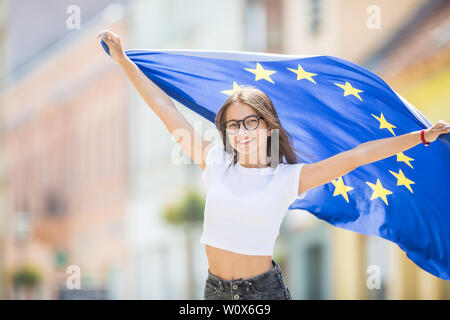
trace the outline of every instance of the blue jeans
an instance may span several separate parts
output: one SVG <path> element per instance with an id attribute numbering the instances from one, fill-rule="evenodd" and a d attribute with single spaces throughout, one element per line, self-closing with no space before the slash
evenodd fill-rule
<path id="1" fill-rule="evenodd" d="M 208 277 L 205 283 L 204 296 L 204 300 L 292 300 L 289 290 L 286 285 L 279 265 L 276 261 L 272 260 L 273 269 L 251 278 L 244 279 L 240 278 L 235 280 L 225 280 L 213 274 L 208 270 Z"/>

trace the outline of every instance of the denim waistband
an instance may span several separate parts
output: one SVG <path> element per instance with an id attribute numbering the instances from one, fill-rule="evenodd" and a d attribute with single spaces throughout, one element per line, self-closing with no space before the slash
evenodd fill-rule
<path id="1" fill-rule="evenodd" d="M 246 279 L 241 278 L 233 280 L 226 280 L 211 273 L 209 269 L 208 270 L 208 278 L 213 281 L 217 283 L 221 283 L 224 285 L 229 285 L 238 283 L 243 282 L 262 281 L 264 279 L 275 275 L 277 279 L 281 273 L 281 269 L 279 265 L 276 261 L 272 260 L 272 265 L 273 265 L 272 269 L 269 270 L 263 273 L 250 278 L 246 278 Z"/>

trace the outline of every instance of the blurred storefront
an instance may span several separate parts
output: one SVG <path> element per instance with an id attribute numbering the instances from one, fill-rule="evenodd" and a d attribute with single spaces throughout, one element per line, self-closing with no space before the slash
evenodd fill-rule
<path id="1" fill-rule="evenodd" d="M 99 290 L 109 286 L 108 279 L 104 276 L 111 267 L 122 267 L 127 255 L 123 223 L 124 219 L 127 182 L 127 151 L 128 144 L 126 140 L 128 95 L 126 80 L 98 48 L 95 36 L 98 24 L 94 20 L 84 23 L 79 32 L 69 33 L 14 70 L 6 80 L 1 94 L 3 138 L 3 153 L 6 169 L 6 179 L 4 215 L 5 231 L 3 249 L 6 298 L 22 298 L 19 287 L 32 283 L 31 297 L 36 299 L 53 299 L 64 298 L 60 291 L 66 288 L 67 268 L 72 265 L 78 266 L 84 289 Z M 127 27 L 125 21 L 110 24 L 112 28 L 127 36 Z"/>
<path id="2" fill-rule="evenodd" d="M 450 31 L 450 2 L 445 0 L 431 0 L 426 2 L 404 22 L 400 28 L 390 36 L 384 44 L 364 61 L 365 65 L 383 78 L 392 88 L 406 99 L 420 111 L 433 123 L 441 119 L 448 122 L 450 118 Z M 388 297 L 395 299 L 448 299 L 450 295 L 450 283 L 435 277 L 424 271 L 409 260 L 401 250 L 396 247 L 392 247 L 391 257 L 392 263 L 392 276 L 389 282 Z"/>

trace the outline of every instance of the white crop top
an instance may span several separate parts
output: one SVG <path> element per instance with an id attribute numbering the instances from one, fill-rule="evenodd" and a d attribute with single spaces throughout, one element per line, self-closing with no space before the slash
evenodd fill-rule
<path id="1" fill-rule="evenodd" d="M 270 167 L 260 168 L 246 168 L 237 163 L 233 165 L 233 156 L 215 144 L 207 151 L 206 166 L 202 174 L 202 179 L 205 183 L 207 193 L 204 214 L 203 232 L 199 242 L 215 247 L 234 252 L 249 255 L 272 255 L 275 241 L 279 233 L 281 222 L 289 207 L 297 198 L 301 199 L 305 197 L 307 192 L 298 195 L 300 171 L 304 163 L 292 164 L 281 163 L 275 168 Z"/>

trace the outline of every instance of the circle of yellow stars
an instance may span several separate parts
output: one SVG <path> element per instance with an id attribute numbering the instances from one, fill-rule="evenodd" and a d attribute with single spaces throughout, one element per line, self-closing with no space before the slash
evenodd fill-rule
<path id="1" fill-rule="evenodd" d="M 379 178 L 377 178 L 375 183 L 367 181 L 364 182 L 373 190 L 370 200 L 374 200 L 379 198 L 387 205 L 389 205 L 387 196 L 394 193 L 390 190 L 384 188 Z M 265 80 L 275 85 L 274 81 L 271 77 L 278 71 L 266 69 L 257 61 L 255 69 L 249 68 L 243 68 L 254 75 L 254 81 Z M 330 182 L 334 185 L 334 191 L 333 196 L 337 196 L 341 195 L 346 202 L 349 202 L 348 192 L 354 190 L 354 188 L 345 184 L 342 176 Z M 291 72 L 295 73 L 297 81 L 305 80 L 317 85 L 317 83 L 313 77 L 319 76 L 317 73 L 306 71 L 299 63 L 296 68 L 286 68 Z M 343 89 L 343 97 L 352 96 L 362 101 L 364 101 L 359 94 L 365 92 L 353 86 L 348 80 L 343 83 L 333 83 L 338 87 Z M 412 194 L 413 191 L 410 185 L 416 183 L 407 178 L 400 168 L 398 173 L 390 170 L 389 171 L 397 180 L 397 186 L 405 186 Z M 383 113 L 378 114 L 380 115 L 371 114 L 379 123 L 379 130 L 387 129 L 395 137 L 395 133 L 393 129 L 397 127 L 389 122 Z M 413 159 L 401 152 L 395 155 L 397 162 L 403 162 L 413 169 L 413 167 L 410 163 Z M 241 90 L 239 85 L 233 80 L 232 89 L 220 92 L 230 96 Z"/>

